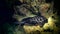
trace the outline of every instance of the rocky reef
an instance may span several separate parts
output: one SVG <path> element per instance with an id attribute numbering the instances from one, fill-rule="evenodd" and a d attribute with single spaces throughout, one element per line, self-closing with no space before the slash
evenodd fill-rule
<path id="1" fill-rule="evenodd" d="M 4 10 L 1 11 L 4 11 L 5 10 L 4 14 L 3 14 L 4 16 L 1 17 L 4 17 L 3 20 L 5 20 L 5 21 L 1 21 L 1 22 L 7 22 L 7 23 L 2 23 L 2 26 L 1 26 L 2 29 L 1 30 L 3 33 L 2 34 L 59 34 L 60 28 L 59 27 L 60 25 L 58 25 L 60 21 L 60 19 L 59 19 L 60 17 L 57 17 L 57 12 L 56 11 L 53 11 L 53 5 L 54 3 L 53 3 L 53 0 L 6 0 L 4 4 L 4 8 L 3 8 Z M 5 12 L 8 12 L 8 13 L 5 13 Z M 9 14 L 7 15 L 7 14 Z M 8 16 L 6 17 L 6 16 Z M 3 5 L 3 4 L 2 4 Z M 1 9 L 2 9 L 2 8 Z M 3 12 L 2 12 L 3 13 Z M 9 17 L 9 18 L 8 17 Z M 21 26 L 22 25 L 22 26 Z"/>

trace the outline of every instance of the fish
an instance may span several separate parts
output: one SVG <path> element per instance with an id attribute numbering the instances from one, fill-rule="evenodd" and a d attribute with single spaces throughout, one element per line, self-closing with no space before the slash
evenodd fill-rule
<path id="1" fill-rule="evenodd" d="M 30 17 L 22 19 L 22 21 L 20 23 L 21 26 L 29 24 L 27 25 L 36 25 L 36 24 L 41 26 L 41 27 L 46 23 L 48 22 L 48 19 L 44 18 L 46 17 L 40 16 L 36 16 L 34 17 Z"/>

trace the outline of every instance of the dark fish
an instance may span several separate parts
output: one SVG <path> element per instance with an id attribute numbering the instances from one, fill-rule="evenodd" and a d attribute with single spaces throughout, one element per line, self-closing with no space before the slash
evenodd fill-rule
<path id="1" fill-rule="evenodd" d="M 41 16 L 36 16 L 34 17 L 30 17 L 26 18 L 21 21 L 21 26 L 25 25 L 27 23 L 29 25 L 33 25 L 40 24 L 38 25 L 43 26 L 46 22 L 47 24 L 47 19 L 45 17 Z"/>

